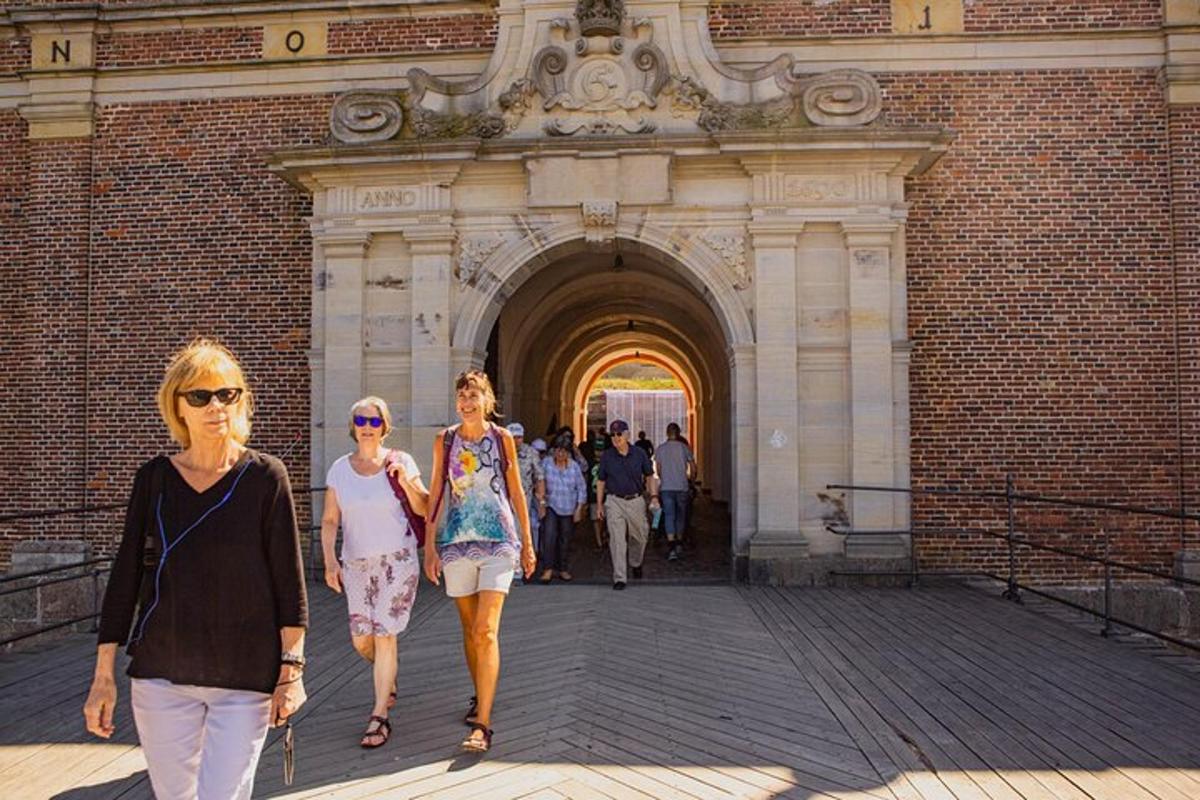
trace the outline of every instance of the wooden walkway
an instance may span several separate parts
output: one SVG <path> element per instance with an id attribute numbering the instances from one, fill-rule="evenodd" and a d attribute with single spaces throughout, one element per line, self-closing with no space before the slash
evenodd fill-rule
<path id="1" fill-rule="evenodd" d="M 416 615 L 401 645 L 401 688 L 392 741 L 376 752 L 356 747 L 369 707 L 369 670 L 350 650 L 341 599 L 313 585 L 314 627 L 310 634 L 309 702 L 298 717 L 296 783 L 283 786 L 280 742 L 272 734 L 260 766 L 255 796 L 354 798 L 885 798 L 892 800 L 1083 798 L 1194 800 L 1200 797 L 1200 678 L 1169 662 L 970 589 L 880 590 L 789 590 L 719 586 L 633 586 L 621 594 L 599 586 L 514 587 L 502 629 L 503 672 L 493 751 L 482 758 L 457 754 L 468 687 L 453 607 L 435 589 L 423 585 Z M 151 796 L 123 688 L 116 741 L 103 743 L 84 734 L 80 710 L 92 671 L 91 642 L 76 640 L 43 651 L 0 658 L 0 798 L 142 798 Z"/>

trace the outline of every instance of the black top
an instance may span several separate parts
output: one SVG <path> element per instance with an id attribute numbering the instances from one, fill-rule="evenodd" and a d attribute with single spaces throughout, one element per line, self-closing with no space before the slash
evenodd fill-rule
<path id="1" fill-rule="evenodd" d="M 645 477 L 653 474 L 654 470 L 650 459 L 641 448 L 629 447 L 627 455 L 622 456 L 614 446 L 603 451 L 600 457 L 597 478 L 605 482 L 605 494 L 627 495 L 643 493 Z"/>
<path id="2" fill-rule="evenodd" d="M 307 627 L 307 601 L 297 522 L 287 472 L 279 459 L 247 449 L 233 468 L 204 493 L 195 492 L 165 455 L 156 457 L 138 469 L 127 511 L 123 536 L 105 594 L 99 629 L 99 643 L 129 643 L 129 676 L 139 678 L 163 678 L 178 684 L 272 692 L 277 681 L 281 654 L 280 627 Z M 163 548 L 158 510 L 167 545 Z M 139 610 L 131 636 L 135 606 Z M 154 544 L 147 554 L 147 535 Z"/>

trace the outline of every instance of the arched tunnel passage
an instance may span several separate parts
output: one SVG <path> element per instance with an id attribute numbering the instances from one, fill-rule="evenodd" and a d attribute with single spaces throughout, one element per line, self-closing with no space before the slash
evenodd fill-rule
<path id="1" fill-rule="evenodd" d="M 489 359 L 496 373 L 498 394 L 507 419 L 522 422 L 530 439 L 561 426 L 571 426 L 580 442 L 586 435 L 587 396 L 594 383 L 614 365 L 637 360 L 658 364 L 677 378 L 686 395 L 688 437 L 700 470 L 688 529 L 690 553 L 685 567 L 660 572 L 653 567 L 656 558 L 653 544 L 647 552 L 647 576 L 659 579 L 729 579 L 733 541 L 730 514 L 733 463 L 730 362 L 724 329 L 706 298 L 680 272 L 685 268 L 653 253 L 623 251 L 619 260 L 612 253 L 585 251 L 563 254 L 528 274 L 508 292 L 489 336 Z M 595 532 L 586 521 L 576 531 L 579 576 L 603 580 L 606 550 L 595 547 Z M 656 445 L 667 437 L 664 430 L 647 432 Z"/>

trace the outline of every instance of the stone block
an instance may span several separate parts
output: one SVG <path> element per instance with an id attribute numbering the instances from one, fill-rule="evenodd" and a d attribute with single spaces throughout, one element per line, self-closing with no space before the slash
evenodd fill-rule
<path id="1" fill-rule="evenodd" d="M 1182 550 L 1176 554 L 1175 561 L 1175 575 L 1180 578 L 1196 581 L 1200 581 L 1200 550 Z"/>

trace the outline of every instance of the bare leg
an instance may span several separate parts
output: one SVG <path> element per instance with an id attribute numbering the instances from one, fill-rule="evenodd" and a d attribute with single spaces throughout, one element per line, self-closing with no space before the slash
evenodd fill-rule
<path id="1" fill-rule="evenodd" d="M 455 598 L 456 605 L 460 618 L 463 634 L 463 642 L 465 659 L 471 676 L 473 686 L 477 685 L 477 676 L 475 643 L 471 634 L 472 628 L 478 605 L 479 594 Z"/>
<path id="2" fill-rule="evenodd" d="M 364 660 L 370 663 L 374 663 L 375 659 L 375 637 L 371 635 L 352 635 L 352 644 L 354 648 Z"/>
<path id="3" fill-rule="evenodd" d="M 476 657 L 475 679 L 476 695 L 478 699 L 477 720 L 480 724 L 490 728 L 490 718 L 495 698 L 500 666 L 498 632 L 505 596 L 504 592 L 482 591 L 478 593 L 477 609 L 471 631 Z M 472 738 L 482 738 L 482 732 L 472 731 Z"/>
<path id="4" fill-rule="evenodd" d="M 387 717 L 389 705 L 389 697 L 395 685 L 398 670 L 397 655 L 397 641 L 395 635 L 374 637 L 376 641 L 375 646 L 376 657 L 373 669 L 375 700 L 372 715 Z"/>

